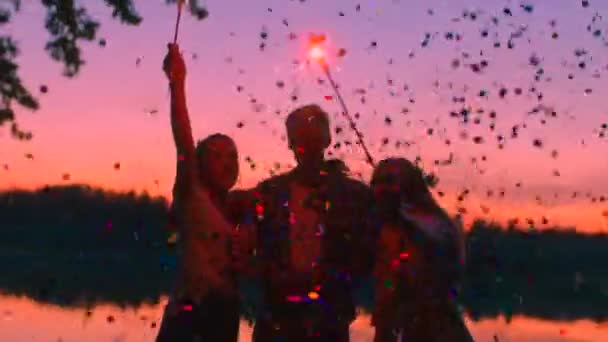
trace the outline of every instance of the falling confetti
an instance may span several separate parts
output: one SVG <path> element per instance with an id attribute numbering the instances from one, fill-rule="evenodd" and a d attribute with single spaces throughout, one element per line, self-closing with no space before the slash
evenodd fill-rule
<path id="1" fill-rule="evenodd" d="M 484 140 L 482 136 L 477 136 L 473 138 L 474 143 L 477 144 L 481 144 L 485 141 Z"/>
<path id="2" fill-rule="evenodd" d="M 551 157 L 555 159 L 559 156 L 559 152 L 557 150 L 553 150 L 551 153 Z"/>
<path id="3" fill-rule="evenodd" d="M 533 5 L 529 4 L 522 4 L 520 5 L 523 10 L 528 13 L 532 13 L 534 9 Z"/>

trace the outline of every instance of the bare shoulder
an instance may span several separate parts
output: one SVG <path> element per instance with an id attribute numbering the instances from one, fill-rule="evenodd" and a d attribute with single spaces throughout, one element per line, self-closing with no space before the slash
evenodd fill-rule
<path id="1" fill-rule="evenodd" d="M 289 185 L 289 181 L 293 178 L 291 177 L 292 173 L 291 172 L 287 172 L 282 174 L 273 176 L 262 181 L 255 187 L 253 194 L 258 195 L 266 196 L 287 190 Z"/>
<path id="2" fill-rule="evenodd" d="M 356 192 L 364 193 L 368 193 L 371 192 L 370 187 L 366 184 L 358 180 L 351 177 L 345 177 L 345 182 L 349 188 Z"/>
<path id="3" fill-rule="evenodd" d="M 256 188 L 258 189 L 263 188 L 272 187 L 276 187 L 281 185 L 284 183 L 288 182 L 292 174 L 291 172 L 286 172 L 281 174 L 272 176 L 271 177 L 261 181 Z"/>
<path id="4" fill-rule="evenodd" d="M 372 192 L 370 187 L 366 184 L 360 181 L 348 176 L 344 176 L 341 182 L 343 191 L 345 191 L 348 196 L 354 199 L 362 201 L 371 201 L 372 197 Z"/>

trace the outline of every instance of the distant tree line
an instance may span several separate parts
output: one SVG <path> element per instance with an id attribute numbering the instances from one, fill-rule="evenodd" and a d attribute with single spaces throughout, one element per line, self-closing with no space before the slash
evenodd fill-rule
<path id="1" fill-rule="evenodd" d="M 0 266 L 0 291 L 10 294 L 25 295 L 38 300 L 70 305 L 107 301 L 125 305 L 156 300 L 169 290 L 174 272 L 175 252 L 168 239 L 173 231 L 168 218 L 168 202 L 163 198 L 153 198 L 145 194 L 109 192 L 81 185 L 46 187 L 33 192 L 15 191 L 0 193 L 0 256 L 4 262 Z M 505 228 L 488 222 L 475 221 L 467 235 L 467 268 L 461 299 L 465 309 L 475 317 L 520 314 L 555 319 L 590 318 L 600 320 L 608 318 L 608 269 L 604 266 L 608 256 L 608 234 L 582 235 L 572 229 L 526 230 L 513 226 Z M 362 291 L 358 301 L 369 308 L 372 302 L 369 291 Z"/>
<path id="2" fill-rule="evenodd" d="M 4 237 L 0 242 L 0 248 L 48 251 L 58 250 L 83 251 L 91 250 L 149 248 L 160 245 L 169 231 L 167 201 L 163 198 L 152 198 L 145 194 L 138 195 L 133 192 L 125 193 L 114 193 L 79 185 L 62 187 L 45 187 L 34 192 L 16 191 L 0 194 L 0 220 Z"/>

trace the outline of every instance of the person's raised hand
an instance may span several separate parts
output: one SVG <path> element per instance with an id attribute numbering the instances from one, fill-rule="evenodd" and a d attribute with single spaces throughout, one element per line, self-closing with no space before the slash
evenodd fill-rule
<path id="1" fill-rule="evenodd" d="M 168 52 L 163 62 L 163 69 L 169 80 L 169 81 L 173 83 L 178 82 L 182 82 L 185 80 L 186 72 L 186 66 L 182 55 L 179 50 L 179 45 L 170 43 L 168 46 Z"/>

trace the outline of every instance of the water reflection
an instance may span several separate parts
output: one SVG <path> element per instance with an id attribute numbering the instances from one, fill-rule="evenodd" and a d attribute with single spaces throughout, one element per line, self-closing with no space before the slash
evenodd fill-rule
<path id="1" fill-rule="evenodd" d="M 93 308 L 66 308 L 50 304 L 43 304 L 24 297 L 0 296 L 0 340 L 17 342 L 37 340 L 70 342 L 75 341 L 102 341 L 123 342 L 138 341 L 145 342 L 154 340 L 162 315 L 162 309 L 166 301 L 164 297 L 159 304 L 145 304 L 135 307 L 120 308 L 114 305 L 98 305 Z M 543 320 L 515 315 L 509 323 L 502 317 L 494 319 L 485 319 L 475 322 L 467 319 L 467 323 L 477 341 L 558 342 L 606 341 L 608 337 L 608 323 L 597 323 L 587 320 L 581 320 L 565 322 Z M 369 315 L 361 314 L 351 327 L 352 342 L 371 341 L 373 336 L 373 329 L 369 323 Z M 244 320 L 241 324 L 240 341 L 249 341 L 252 329 Z"/>
<path id="2" fill-rule="evenodd" d="M 0 193 L 0 216 L 3 220 L 3 237 L 0 241 L 0 294 L 0 341 L 62 340 L 67 341 L 154 341 L 164 303 L 161 297 L 169 291 L 175 271 L 175 251 L 167 245 L 167 202 L 133 194 L 120 195 L 78 186 L 28 192 Z M 582 235 L 572 231 L 551 230 L 535 231 L 500 228 L 486 222 L 476 222 L 468 233 L 468 264 L 461 300 L 466 311 L 476 319 L 467 321 L 478 341 L 509 341 L 608 341 L 607 323 L 597 324 L 608 320 L 608 276 L 605 265 L 608 254 L 608 234 Z M 362 315 L 352 326 L 353 341 L 367 341 L 373 335 L 368 316 Z M 371 309 L 373 292 L 368 283 L 356 297 L 360 306 Z M 260 298 L 253 285 L 243 289 L 248 298 Z M 251 330 L 246 323 L 242 323 L 242 340 L 247 341 Z M 95 306 L 88 315 L 84 304 L 78 309 L 78 303 L 88 303 Z M 149 305 L 139 305 L 147 301 L 156 302 Z M 100 302 L 115 303 L 100 306 Z"/>

